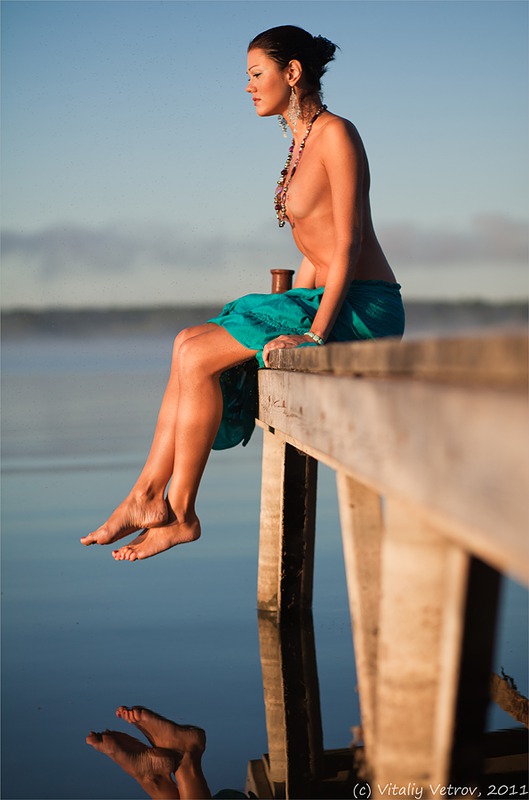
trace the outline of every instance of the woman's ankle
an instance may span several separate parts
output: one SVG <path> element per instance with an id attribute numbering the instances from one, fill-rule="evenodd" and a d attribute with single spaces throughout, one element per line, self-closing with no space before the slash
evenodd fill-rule
<path id="1" fill-rule="evenodd" d="M 148 502 L 156 500 L 163 500 L 165 489 L 165 484 L 148 479 L 139 479 L 132 489 L 130 494 L 137 499 L 146 501 Z"/>

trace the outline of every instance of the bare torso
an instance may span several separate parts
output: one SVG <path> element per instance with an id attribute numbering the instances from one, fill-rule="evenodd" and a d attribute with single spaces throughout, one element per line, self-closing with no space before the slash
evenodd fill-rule
<path id="1" fill-rule="evenodd" d="M 360 165 L 357 192 L 361 208 L 359 230 L 355 232 L 360 244 L 351 278 L 357 280 L 382 280 L 395 283 L 395 278 L 376 237 L 372 221 L 369 196 L 370 182 L 369 166 L 361 139 L 355 127 L 349 122 L 327 112 L 321 118 L 308 137 L 300 162 L 287 192 L 286 201 L 287 214 L 295 241 L 300 251 L 314 267 L 314 286 L 326 286 L 328 272 L 336 245 L 336 240 L 331 185 L 324 165 L 325 127 L 329 124 L 341 124 L 345 126 Z M 298 143 L 293 154 L 297 156 Z"/>

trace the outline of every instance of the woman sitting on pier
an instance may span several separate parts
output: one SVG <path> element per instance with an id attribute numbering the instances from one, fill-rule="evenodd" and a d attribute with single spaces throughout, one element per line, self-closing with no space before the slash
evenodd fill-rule
<path id="1" fill-rule="evenodd" d="M 369 194 L 369 167 L 362 142 L 354 124 L 330 112 L 321 100 L 321 79 L 337 47 L 324 37 L 314 37 L 296 26 L 282 26 L 260 33 L 248 46 L 248 92 L 260 117 L 278 115 L 285 132 L 288 125 L 294 137 L 275 192 L 274 206 L 280 228 L 288 222 L 303 258 L 292 290 L 282 294 L 251 294 L 226 305 L 218 317 L 180 332 L 175 340 L 169 381 L 165 391 L 149 456 L 133 489 L 104 525 L 80 540 L 84 545 L 113 543 L 138 530 L 142 532 L 130 543 L 112 552 L 115 559 L 132 561 L 146 558 L 200 537 L 200 524 L 194 508 L 198 488 L 211 448 L 235 445 L 243 436 L 232 438 L 221 429 L 229 422 L 229 392 L 242 386 L 220 381 L 236 366 L 248 362 L 267 367 L 271 350 L 387 336 L 401 336 L 404 328 L 404 313 L 398 284 L 376 238 L 371 217 Z"/>

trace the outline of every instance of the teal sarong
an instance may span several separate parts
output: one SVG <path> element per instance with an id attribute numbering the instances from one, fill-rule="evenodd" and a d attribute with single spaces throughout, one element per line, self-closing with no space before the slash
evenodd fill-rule
<path id="1" fill-rule="evenodd" d="M 220 314 L 207 321 L 223 327 L 246 348 L 257 351 L 255 358 L 222 373 L 220 381 L 223 397 L 223 416 L 213 447 L 217 450 L 230 448 L 240 443 L 247 444 L 254 429 L 257 409 L 257 368 L 264 367 L 262 351 L 265 344 L 283 334 L 303 334 L 309 331 L 323 295 L 324 287 L 314 289 L 298 288 L 279 294 L 249 294 L 225 305 Z M 404 331 L 405 317 L 399 284 L 380 281 L 352 281 L 327 342 L 341 342 L 388 337 L 401 337 Z M 313 346 L 310 341 L 299 346 Z"/>

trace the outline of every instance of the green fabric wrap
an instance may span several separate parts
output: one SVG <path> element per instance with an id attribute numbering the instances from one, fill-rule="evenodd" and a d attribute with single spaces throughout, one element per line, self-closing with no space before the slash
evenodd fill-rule
<path id="1" fill-rule="evenodd" d="M 281 335 L 306 333 L 310 328 L 319 306 L 325 287 L 314 289 L 298 288 L 279 294 L 249 294 L 225 305 L 220 314 L 207 321 L 223 327 L 244 347 L 257 351 L 254 359 L 224 372 L 220 379 L 223 396 L 223 417 L 212 449 L 226 449 L 249 441 L 254 428 L 257 408 L 257 367 L 263 368 L 262 350 L 266 343 Z M 363 340 L 390 336 L 401 337 L 404 331 L 405 317 L 399 284 L 380 281 L 354 281 L 353 280 L 327 342 Z M 311 341 L 299 346 L 319 346 Z"/>

